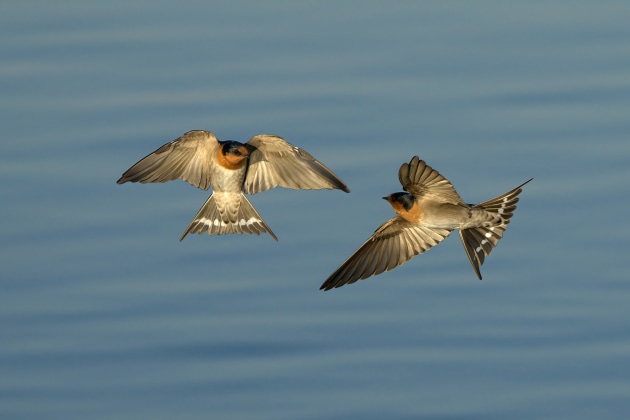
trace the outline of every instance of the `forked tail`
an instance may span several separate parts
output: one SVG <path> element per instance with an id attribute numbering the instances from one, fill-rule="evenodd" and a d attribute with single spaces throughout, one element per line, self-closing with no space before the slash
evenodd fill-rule
<path id="1" fill-rule="evenodd" d="M 180 241 L 184 239 L 188 233 L 195 233 L 202 234 L 207 232 L 210 235 L 237 234 L 254 234 L 269 233 L 277 242 L 277 238 L 243 193 L 234 193 L 214 192 L 212 194 L 198 212 L 189 225 L 181 237 Z"/>
<path id="2" fill-rule="evenodd" d="M 488 256 L 497 245 L 507 227 L 519 201 L 518 195 L 522 192 L 522 187 L 533 179 L 533 178 L 510 191 L 502 195 L 482 203 L 473 206 L 473 208 L 479 208 L 491 213 L 499 215 L 501 219 L 501 223 L 493 226 L 483 226 L 464 229 L 459 231 L 459 235 L 469 260 L 480 281 L 482 279 L 479 266 L 483 265 L 486 256 Z"/>

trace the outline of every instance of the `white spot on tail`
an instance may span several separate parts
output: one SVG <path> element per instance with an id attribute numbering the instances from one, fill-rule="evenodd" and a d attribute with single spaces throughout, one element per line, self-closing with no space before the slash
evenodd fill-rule
<path id="1" fill-rule="evenodd" d="M 507 203 L 509 198 L 508 197 L 504 197 L 502 200 L 503 204 L 498 210 L 499 215 L 500 214 L 503 214 Z"/>
<path id="2" fill-rule="evenodd" d="M 231 226 L 247 226 L 261 222 L 257 219 L 252 217 L 247 220 L 241 219 L 235 222 L 226 222 L 222 220 L 218 219 L 210 220 L 212 219 L 202 218 L 198 219 L 198 222 L 202 223 L 208 226 L 224 227 Z"/>

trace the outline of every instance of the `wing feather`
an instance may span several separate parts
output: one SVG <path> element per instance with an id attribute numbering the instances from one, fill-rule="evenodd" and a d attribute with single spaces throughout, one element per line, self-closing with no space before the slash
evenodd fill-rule
<path id="1" fill-rule="evenodd" d="M 379 227 L 372 236 L 339 267 L 322 285 L 319 289 L 328 290 L 358 281 L 393 269 L 407 262 L 415 256 L 424 252 L 441 242 L 450 234 L 451 230 L 438 228 L 431 228 L 413 224 L 398 216 L 391 219 Z"/>
<path id="2" fill-rule="evenodd" d="M 186 133 L 177 139 L 166 144 L 139 161 L 126 171 L 116 183 L 120 184 L 131 182 L 149 183 L 156 182 L 164 182 L 181 179 L 199 188 L 208 189 L 211 184 L 211 176 L 213 172 L 213 161 L 212 157 L 219 147 L 219 142 L 211 131 L 195 130 Z"/>
<path id="3" fill-rule="evenodd" d="M 344 182 L 328 168 L 304 150 L 289 143 L 279 136 L 264 134 L 253 136 L 247 144 L 250 150 L 249 164 L 244 186 L 245 193 L 254 194 L 279 186 L 294 189 L 339 189 L 348 193 L 349 190 Z"/>
<path id="4" fill-rule="evenodd" d="M 459 205 L 465 204 L 450 182 L 437 171 L 418 158 L 418 156 L 414 156 L 409 163 L 402 164 L 399 171 L 399 180 L 404 190 L 409 192 L 418 197 L 431 198 L 435 198 L 443 202 Z"/>

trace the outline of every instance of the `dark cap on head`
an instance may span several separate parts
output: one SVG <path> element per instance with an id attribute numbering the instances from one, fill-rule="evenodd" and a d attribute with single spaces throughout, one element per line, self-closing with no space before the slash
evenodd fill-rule
<path id="1" fill-rule="evenodd" d="M 245 145 L 237 141 L 228 140 L 221 142 L 222 145 L 221 150 L 224 155 L 230 154 L 238 156 L 247 156 L 248 154 L 247 147 L 246 149 Z"/>
<path id="2" fill-rule="evenodd" d="M 411 194 L 406 192 L 396 192 L 398 193 L 393 193 L 388 196 L 382 198 L 391 203 L 398 202 L 403 206 L 405 210 L 409 211 L 413 206 L 415 201 L 415 197 Z"/>

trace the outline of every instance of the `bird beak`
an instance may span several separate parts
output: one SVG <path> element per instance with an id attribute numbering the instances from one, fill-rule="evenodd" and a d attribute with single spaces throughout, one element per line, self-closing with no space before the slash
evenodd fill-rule
<path id="1" fill-rule="evenodd" d="M 381 198 L 387 201 L 389 201 L 389 196 L 384 196 L 386 197 L 383 197 Z"/>

